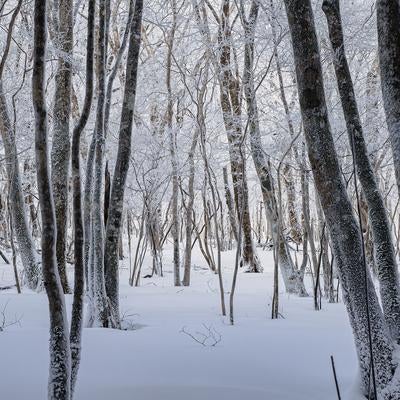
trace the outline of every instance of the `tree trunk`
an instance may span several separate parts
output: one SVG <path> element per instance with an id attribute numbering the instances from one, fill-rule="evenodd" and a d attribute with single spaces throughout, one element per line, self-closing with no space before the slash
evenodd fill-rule
<path id="1" fill-rule="evenodd" d="M 40 284 L 41 276 L 39 261 L 31 234 L 29 228 L 26 215 L 24 196 L 22 189 L 21 182 L 17 148 L 15 141 L 15 135 L 11 123 L 1 81 L 0 82 L 0 129 L 2 136 L 6 158 L 6 168 L 8 179 L 10 183 L 9 189 L 11 214 L 12 214 L 12 221 L 18 245 L 19 252 L 24 270 L 24 280 L 30 289 L 36 290 Z"/>
<path id="2" fill-rule="evenodd" d="M 70 154 L 70 126 L 71 106 L 72 68 L 73 36 L 73 0 L 59 0 L 57 22 L 55 29 L 55 36 L 53 40 L 59 53 L 57 69 L 55 77 L 55 87 L 53 117 L 53 132 L 51 156 L 51 175 L 55 208 L 57 228 L 57 237 L 56 250 L 57 262 L 64 293 L 70 293 L 66 270 L 66 253 L 68 198 L 68 185 Z"/>
<path id="3" fill-rule="evenodd" d="M 400 86 L 399 82 L 400 78 L 400 10 L 398 0 L 379 0 L 376 2 L 377 18 L 378 42 L 378 49 L 382 92 L 384 109 L 386 115 L 386 119 L 393 156 L 395 174 L 399 196 L 400 194 Z"/>
<path id="4" fill-rule="evenodd" d="M 71 392 L 73 393 L 76 382 L 80 361 L 83 311 L 84 273 L 84 253 L 83 251 L 84 237 L 82 207 L 80 157 L 80 139 L 89 117 L 91 108 L 93 93 L 93 66 L 94 36 L 95 4 L 95 0 L 89 0 L 88 17 L 86 55 L 86 78 L 85 99 L 81 115 L 73 131 L 72 137 L 71 166 L 73 198 L 74 247 L 74 263 L 75 267 L 74 284 L 74 294 L 72 310 L 70 340 L 72 364 L 71 373 Z"/>
<path id="5" fill-rule="evenodd" d="M 98 96 L 94 136 L 95 140 L 94 153 L 93 186 L 91 209 L 91 257 L 89 257 L 89 265 L 92 269 L 93 284 L 93 290 L 90 294 L 89 321 L 88 319 L 89 326 L 95 326 L 108 327 L 112 324 L 111 319 L 111 313 L 108 304 L 105 285 L 104 268 L 104 222 L 102 210 L 103 169 L 104 153 L 104 116 L 105 94 L 105 69 L 107 49 L 106 45 L 108 32 L 107 14 L 109 9 L 109 0 L 100 0 L 99 5 L 99 24 L 98 47 Z"/>
<path id="6" fill-rule="evenodd" d="M 385 319 L 392 335 L 395 340 L 400 341 L 400 290 L 396 258 L 388 219 L 382 197 L 370 162 L 358 111 L 354 89 L 345 53 L 341 18 L 339 4 L 339 0 L 324 0 L 323 6 L 328 22 L 329 34 L 334 54 L 334 64 L 340 96 L 350 142 L 355 154 L 358 175 L 368 207 L 373 237 L 376 264 L 380 286 L 380 292 Z"/>
<path id="7" fill-rule="evenodd" d="M 223 169 L 223 174 L 225 193 L 225 199 L 228 211 L 228 214 L 232 232 L 237 243 L 238 241 L 238 233 L 237 220 L 234 208 L 233 200 L 232 195 L 230 188 L 228 178 L 227 169 L 225 166 Z"/>
<path id="8" fill-rule="evenodd" d="M 195 166 L 194 158 L 200 131 L 199 129 L 196 129 L 193 137 L 191 147 L 189 153 L 189 171 L 188 194 L 189 200 L 186 209 L 186 230 L 185 247 L 184 270 L 184 276 L 182 282 L 185 287 L 190 285 L 191 260 L 192 244 L 193 216 L 194 194 L 194 188 Z"/>
<path id="9" fill-rule="evenodd" d="M 48 398 L 53 400 L 70 400 L 71 392 L 70 378 L 71 374 L 71 358 L 69 340 L 69 332 L 64 297 L 56 262 L 55 246 L 57 233 L 56 228 L 55 211 L 49 173 L 49 167 L 47 137 L 48 130 L 47 123 L 47 113 L 45 95 L 45 68 L 47 35 L 46 26 L 46 0 L 35 0 L 34 19 L 34 43 L 32 83 L 32 92 L 35 115 L 35 146 L 38 190 L 42 221 L 42 268 L 46 292 L 48 297 L 50 320 L 50 362 L 48 392 Z"/>
<path id="10" fill-rule="evenodd" d="M 3 141 L 5 153 L 6 168 L 9 184 L 9 195 L 11 214 L 13 229 L 16 234 L 21 260 L 24 268 L 25 278 L 27 284 L 29 288 L 34 290 L 38 288 L 41 278 L 39 263 L 32 237 L 29 231 L 26 215 L 24 197 L 21 184 L 17 148 L 15 140 L 15 130 L 12 126 L 2 83 L 3 72 L 6 64 L 12 40 L 13 29 L 22 5 L 22 0 L 19 0 L 12 14 L 7 33 L 6 42 L 0 64 L 0 129 Z"/>
<path id="11" fill-rule="evenodd" d="M 141 26 L 143 6 L 143 0 L 135 0 L 135 9 L 130 32 L 128 54 L 126 72 L 126 80 L 122 107 L 117 157 L 113 177 L 111 189 L 110 204 L 105 239 L 105 254 L 104 258 L 106 267 L 106 284 L 107 294 L 111 307 L 113 322 L 118 327 L 120 326 L 119 307 L 119 298 L 118 245 L 122 220 L 124 194 L 126 179 L 129 167 L 129 163 L 131 152 L 131 141 L 133 121 L 134 104 L 136 93 L 136 89 L 138 65 L 141 40 Z"/>
<path id="12" fill-rule="evenodd" d="M 172 26 L 169 33 L 168 42 L 166 83 L 168 95 L 166 116 L 167 132 L 169 136 L 169 142 L 172 172 L 172 203 L 171 207 L 172 217 L 172 229 L 171 231 L 173 239 L 173 256 L 174 282 L 175 286 L 181 286 L 180 275 L 179 224 L 179 214 L 178 216 L 179 201 L 178 197 L 179 191 L 178 162 L 176 136 L 176 132 L 173 128 L 172 124 L 173 114 L 173 101 L 171 83 L 172 54 L 177 22 L 177 7 L 176 0 L 172 0 Z"/>
<path id="13" fill-rule="evenodd" d="M 248 127 L 250 135 L 250 141 L 252 156 L 261 187 L 262 194 L 266 213 L 272 229 L 273 242 L 277 249 L 278 260 L 287 293 L 297 293 L 301 295 L 307 295 L 301 275 L 296 272 L 287 247 L 285 239 L 281 231 L 280 226 L 277 206 L 269 164 L 262 147 L 257 104 L 254 86 L 253 68 L 254 60 L 254 39 L 255 27 L 258 15 L 258 3 L 253 0 L 248 21 L 245 24 L 246 39 L 245 52 L 245 65 L 243 79 L 244 90 L 246 99 L 249 122 Z"/>
<path id="14" fill-rule="evenodd" d="M 322 71 L 312 9 L 310 0 L 284 0 L 291 34 L 296 71 L 300 105 L 309 158 L 316 188 L 320 198 L 330 236 L 342 286 L 343 298 L 346 305 L 355 340 L 360 367 L 363 393 L 368 394 L 371 360 L 371 347 L 374 360 L 377 385 L 380 393 L 388 389 L 393 376 L 392 364 L 393 360 L 393 343 L 387 329 L 383 315 L 368 271 L 364 268 L 360 228 L 355 219 L 342 177 L 335 149 L 328 118 L 323 83 Z M 395 399 L 388 395 L 387 399 Z"/>
<path id="15" fill-rule="evenodd" d="M 257 256 L 252 237 L 249 207 L 244 148 L 244 142 L 245 138 L 242 131 L 241 119 L 240 89 L 238 80 L 233 76 L 231 64 L 231 28 L 229 23 L 230 5 L 230 0 L 224 0 L 220 18 L 218 38 L 220 49 L 219 67 L 220 95 L 220 101 L 223 114 L 223 118 L 228 139 L 230 158 L 232 179 L 234 187 L 234 195 L 237 215 L 242 214 L 241 218 L 243 234 L 243 248 L 241 265 L 246 266 L 248 272 L 262 272 L 262 267 Z"/>

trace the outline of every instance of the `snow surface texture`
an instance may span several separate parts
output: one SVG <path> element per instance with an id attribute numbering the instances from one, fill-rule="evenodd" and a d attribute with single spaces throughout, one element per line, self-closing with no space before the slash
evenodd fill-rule
<path id="1" fill-rule="evenodd" d="M 357 393 L 357 363 L 352 335 L 343 303 L 331 304 L 324 302 L 321 311 L 314 311 L 312 298 L 301 298 L 284 293 L 283 283 L 280 279 L 280 311 L 284 318 L 277 320 L 270 320 L 272 295 L 273 269 L 272 252 L 258 250 L 259 257 L 265 272 L 261 274 L 239 274 L 235 301 L 235 326 L 229 326 L 229 319 L 220 315 L 218 276 L 207 269 L 199 251 L 195 247 L 193 257 L 192 287 L 173 287 L 172 263 L 164 265 L 165 278 L 141 279 L 141 286 L 133 289 L 127 284 L 129 261 L 125 259 L 120 274 L 121 313 L 126 331 L 94 328 L 84 329 L 82 358 L 74 400 L 245 400 L 337 400 L 329 355 L 334 356 L 343 400 L 361 400 Z M 46 398 L 48 374 L 48 312 L 46 296 L 26 290 L 19 296 L 14 290 L 0 291 L 0 312 L 6 305 L 5 314 L 9 323 L 18 318 L 20 323 L 10 326 L 0 333 L 0 364 L 1 398 L 9 400 L 34 400 Z M 230 291 L 235 250 L 222 253 L 225 291 Z M 12 266 L 0 264 L 0 287 L 12 283 Z M 212 346 L 215 340 L 208 340 L 205 347 L 192 339 L 184 330 L 200 339 L 211 329 L 219 342 Z M 152 260 L 147 255 L 141 276 L 147 275 Z M 164 251 L 163 261 L 172 260 L 172 247 Z M 70 312 L 73 296 L 67 295 L 66 300 Z M 306 285 L 310 288 L 311 277 L 306 276 Z"/>

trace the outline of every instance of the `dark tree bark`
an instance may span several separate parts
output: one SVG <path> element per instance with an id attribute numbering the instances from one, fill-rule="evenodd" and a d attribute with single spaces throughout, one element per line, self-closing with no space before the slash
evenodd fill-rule
<path id="1" fill-rule="evenodd" d="M 74 285 L 74 293 L 71 323 L 70 341 L 72 362 L 71 373 L 71 391 L 73 392 L 75 385 L 80 361 L 83 311 L 84 271 L 84 258 L 83 249 L 84 237 L 82 207 L 82 193 L 80 163 L 80 143 L 81 135 L 87 123 L 90 113 L 93 95 L 93 73 L 94 31 L 95 9 L 95 0 L 89 0 L 88 15 L 86 54 L 86 78 L 85 99 L 81 115 L 76 126 L 74 127 L 72 137 L 71 166 L 73 198 L 74 247 L 74 264 L 75 268 Z"/>
<path id="2" fill-rule="evenodd" d="M 106 283 L 107 295 L 110 300 L 114 322 L 119 326 L 119 313 L 118 252 L 118 244 L 120 233 L 122 218 L 124 193 L 126 179 L 129 167 L 129 160 L 131 152 L 131 141 L 134 111 L 134 105 L 136 94 L 136 89 L 139 55 L 141 40 L 141 26 L 143 7 L 143 0 L 136 0 L 134 14 L 130 32 L 128 54 L 126 72 L 126 80 L 122 107 L 117 158 L 112 181 L 109 214 L 106 228 L 105 243 L 105 247 Z"/>
<path id="3" fill-rule="evenodd" d="M 248 272 L 262 272 L 262 267 L 257 256 L 252 237 L 251 225 L 249 207 L 245 157 L 244 135 L 241 124 L 240 85 L 238 79 L 232 74 L 231 57 L 231 29 L 229 15 L 230 17 L 230 0 L 224 0 L 220 17 L 219 22 L 218 42 L 220 47 L 219 52 L 219 67 L 218 71 L 220 84 L 220 101 L 223 114 L 223 118 L 228 139 L 232 179 L 234 187 L 234 195 L 237 215 L 244 214 L 240 217 L 243 233 L 243 248 L 241 265 L 246 266 Z"/>
<path id="4" fill-rule="evenodd" d="M 399 195 L 400 193 L 400 10 L 398 0 L 378 0 L 376 3 L 377 17 L 378 42 L 378 49 L 383 100 L 393 157 L 395 174 Z"/>
<path id="5" fill-rule="evenodd" d="M 67 223 L 68 201 L 68 185 L 70 154 L 70 127 L 71 105 L 72 71 L 73 33 L 73 0 L 58 0 L 58 12 L 53 41 L 59 53 L 57 71 L 55 77 L 55 87 L 53 117 L 53 132 L 51 156 L 51 175 L 55 208 L 57 228 L 57 237 L 56 250 L 57 262 L 62 285 L 65 293 L 70 293 L 66 270 L 66 245 Z"/>
<path id="6" fill-rule="evenodd" d="M 103 212 L 104 216 L 104 222 L 105 226 L 107 224 L 108 214 L 110 203 L 110 199 L 111 181 L 111 177 L 108 165 L 108 159 L 106 162 L 104 176 L 104 182 L 105 180 L 104 189 L 104 208 Z"/>
<path id="7" fill-rule="evenodd" d="M 368 207 L 368 213 L 372 230 L 375 254 L 375 259 L 380 286 L 380 292 L 384 314 L 387 324 L 394 339 L 400 341 L 400 292 L 397 265 L 390 227 L 385 207 L 369 158 L 357 105 L 354 89 L 348 64 L 345 53 L 343 34 L 339 4 L 339 0 L 324 0 L 322 8 L 327 16 L 330 39 L 334 53 L 334 64 L 342 106 L 344 114 L 351 147 L 355 154 L 358 175 Z"/>
<path id="8" fill-rule="evenodd" d="M 361 373 L 362 390 L 367 394 L 370 374 L 371 360 L 369 348 L 372 348 L 378 392 L 382 393 L 390 391 L 385 399 L 395 399 L 399 392 L 398 382 L 390 386 L 393 376 L 393 343 L 388 331 L 368 270 L 364 268 L 360 228 L 355 219 L 340 169 L 329 122 L 323 84 L 323 78 L 318 45 L 310 0 L 284 0 L 292 39 L 300 105 L 309 158 L 317 191 L 320 198 L 331 240 L 342 288 L 343 297 L 353 330 Z M 371 335 L 371 342 L 369 336 L 369 326 Z"/>
<path id="9" fill-rule="evenodd" d="M 70 380 L 71 372 L 71 358 L 69 340 L 69 333 L 64 296 L 57 267 L 55 249 L 57 231 L 56 226 L 55 213 L 52 190 L 50 182 L 47 135 L 48 135 L 47 114 L 45 95 L 45 68 L 47 35 L 46 20 L 47 0 L 35 0 L 34 17 L 34 36 L 32 86 L 33 103 L 35 112 L 35 144 L 38 190 L 42 221 L 42 267 L 44 282 L 49 304 L 50 324 L 50 364 L 48 394 L 48 399 L 61 400 L 70 400 L 71 390 Z"/>

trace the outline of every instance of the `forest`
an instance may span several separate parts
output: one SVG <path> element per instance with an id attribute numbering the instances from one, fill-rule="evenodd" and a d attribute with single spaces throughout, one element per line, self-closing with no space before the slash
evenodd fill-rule
<path id="1" fill-rule="evenodd" d="M 400 400 L 400 0 L 0 0 L 0 397 L 9 400 L 244 400 Z"/>

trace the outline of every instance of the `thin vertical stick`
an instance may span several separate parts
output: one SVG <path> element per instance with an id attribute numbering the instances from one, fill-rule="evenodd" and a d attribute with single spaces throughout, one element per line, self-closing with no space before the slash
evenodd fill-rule
<path id="1" fill-rule="evenodd" d="M 332 355 L 330 357 L 331 361 L 332 369 L 334 377 L 335 383 L 338 399 L 339 400 L 341 400 L 340 388 L 339 387 L 336 371 L 335 366 L 334 359 Z"/>

